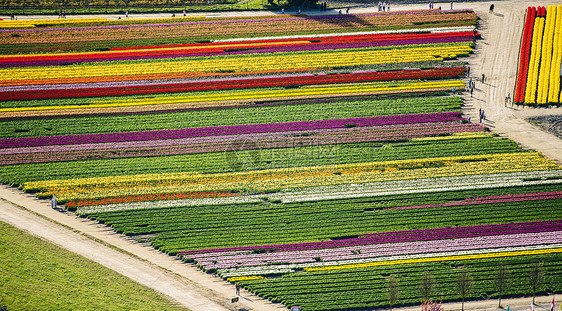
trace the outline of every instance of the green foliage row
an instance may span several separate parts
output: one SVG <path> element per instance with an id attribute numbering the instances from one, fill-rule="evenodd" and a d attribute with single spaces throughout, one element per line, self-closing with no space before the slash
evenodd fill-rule
<path id="1" fill-rule="evenodd" d="M 433 300 L 456 301 L 461 299 L 454 285 L 462 267 L 466 267 L 474 280 L 474 287 L 467 299 L 498 298 L 493 281 L 498 266 L 503 264 L 507 267 L 509 279 L 508 288 L 502 297 L 530 295 L 527 278 L 527 273 L 535 263 L 540 262 L 545 275 L 544 285 L 540 293 L 558 293 L 562 291 L 562 254 L 554 254 L 485 259 L 453 261 L 419 264 L 405 264 L 370 268 L 307 272 L 285 275 L 280 278 L 274 278 L 239 282 L 247 289 L 274 302 L 281 302 L 287 306 L 300 305 L 304 310 L 327 311 L 367 308 L 387 308 L 389 304 L 386 292 L 387 277 L 393 274 L 399 281 L 399 297 L 395 307 L 419 304 L 421 297 L 419 290 L 422 274 L 427 270 L 434 276 L 435 286 Z"/>
<path id="2" fill-rule="evenodd" d="M 562 199 L 500 203 L 401 210 L 380 210 L 380 207 L 442 203 L 483 195 L 498 195 L 511 192 L 520 193 L 542 191 L 553 191 L 559 189 L 560 183 L 551 185 L 505 188 L 494 188 L 483 191 L 452 191 L 436 193 L 399 195 L 383 197 L 278 204 L 266 203 L 202 206 L 93 213 L 86 216 L 111 226 L 116 231 L 131 235 L 156 234 L 152 241 L 154 246 L 166 252 L 174 253 L 181 250 L 239 246 L 306 242 L 327 240 L 367 233 L 389 231 L 464 226 L 499 223 L 521 222 L 560 219 L 562 212 L 559 207 L 562 203 Z"/>

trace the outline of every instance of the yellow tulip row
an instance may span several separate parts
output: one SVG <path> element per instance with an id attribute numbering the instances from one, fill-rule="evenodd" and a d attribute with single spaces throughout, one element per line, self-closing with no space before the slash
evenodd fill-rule
<path id="1" fill-rule="evenodd" d="M 226 279 L 230 282 L 234 282 L 250 280 L 254 280 L 263 279 L 263 276 L 242 276 L 238 277 L 234 277 L 228 278 Z"/>
<path id="2" fill-rule="evenodd" d="M 550 63 L 552 55 L 552 42 L 554 34 L 555 16 L 551 11 L 551 6 L 548 6 L 548 13 L 545 22 L 545 26 L 542 41 L 540 67 L 538 80 L 537 91 L 537 103 L 542 104 L 546 103 L 546 99 L 548 92 L 548 83 L 544 83 L 545 81 L 545 77 L 550 77 Z"/>
<path id="3" fill-rule="evenodd" d="M 14 85 L 20 80 L 68 79 L 90 77 L 163 74 L 168 73 L 221 72 L 265 72 L 278 70 L 323 69 L 338 67 L 358 66 L 388 63 L 397 63 L 439 60 L 456 57 L 460 55 L 467 55 L 472 49 L 469 43 L 465 45 L 453 46 L 423 47 L 383 50 L 343 51 L 339 52 L 329 51 L 299 54 L 285 54 L 262 56 L 242 56 L 221 58 L 219 62 L 216 58 L 206 59 L 193 59 L 178 61 L 164 61 L 140 63 L 82 65 L 63 68 L 59 67 L 46 67 L 39 70 L 35 68 L 20 68 L 0 69 L 0 81 L 14 81 Z"/>
<path id="4" fill-rule="evenodd" d="M 452 135 L 448 136 L 441 136 L 427 137 L 413 138 L 410 140 L 415 141 L 426 141 L 445 140 L 458 139 L 473 138 L 477 138 L 492 137 L 493 135 L 492 133 L 486 132 L 461 132 L 457 133 L 453 133 Z"/>
<path id="5" fill-rule="evenodd" d="M 62 25 L 69 26 L 77 26 L 83 24 L 87 24 L 103 22 L 109 21 L 105 18 L 72 18 L 70 19 L 50 19 L 28 20 L 16 20 L 4 21 L 0 22 L 0 28 L 35 28 L 37 25 L 46 24 L 54 26 Z"/>
<path id="6" fill-rule="evenodd" d="M 490 253 L 463 255 L 459 255 L 436 257 L 393 260 L 365 263 L 318 267 L 303 268 L 306 272 L 314 271 L 321 271 L 334 270 L 347 269 L 368 268 L 372 267 L 405 264 L 412 264 L 436 262 L 448 261 L 469 260 L 510 257 L 519 256 L 524 256 L 559 253 L 562 253 L 562 248 L 551 248 L 547 249 L 543 249 L 519 251 L 511 251 Z"/>
<path id="7" fill-rule="evenodd" d="M 386 83 L 347 84 L 343 85 L 305 87 L 298 89 L 289 89 L 254 91 L 235 91 L 184 96 L 153 98 L 146 98 L 82 105 L 45 106 L 27 107 L 0 108 L 0 112 L 35 111 L 73 109 L 85 109 L 121 107 L 192 103 L 201 102 L 255 101 L 260 99 L 277 98 L 290 98 L 359 93 L 388 92 L 398 92 L 406 90 L 439 89 L 447 89 L 456 88 L 460 90 L 464 88 L 464 82 L 460 80 L 451 80 L 449 81 L 409 82 L 394 83 L 390 84 Z"/>
<path id="8" fill-rule="evenodd" d="M 535 152 L 517 153 L 416 159 L 392 161 L 276 169 L 211 174 L 187 173 L 153 174 L 43 181 L 25 183 L 22 188 L 27 191 L 38 191 L 45 195 L 55 194 L 62 200 L 103 198 L 112 196 L 183 192 L 230 190 L 255 193 L 268 190 L 343 184 L 442 177 L 547 170 L 559 170 L 558 165 Z"/>
<path id="9" fill-rule="evenodd" d="M 46 19 L 24 20 L 20 20 L 0 21 L 0 29 L 23 28 L 35 28 L 39 26 L 47 25 L 57 27 L 57 26 L 78 27 L 85 24 L 105 24 L 108 22 L 119 25 L 124 24 L 129 24 L 133 23 L 137 24 L 150 23 L 155 23 L 156 18 L 147 18 L 116 21 L 115 20 L 111 21 L 106 18 L 79 18 L 57 19 Z M 191 21 L 195 19 L 203 19 L 207 17 L 204 15 L 191 15 L 184 17 L 180 17 L 173 19 L 174 22 Z M 168 17 L 159 19 L 170 19 Z"/>
<path id="10" fill-rule="evenodd" d="M 562 46 L 554 45 L 556 37 L 559 37 L 560 32 L 557 28 L 558 20 L 562 20 L 558 17 L 556 6 L 550 5 L 547 10 L 548 13 L 546 19 L 544 33 L 542 41 L 542 53 L 540 63 L 540 67 L 537 90 L 537 104 L 546 104 L 549 100 L 549 90 L 554 93 L 554 85 L 550 85 L 551 75 L 553 73 L 559 76 L 560 63 L 557 63 L 558 59 L 558 50 L 562 49 Z M 557 87 L 556 93 L 558 96 L 559 90 Z M 556 102 L 558 102 L 558 98 L 556 98 Z"/>
<path id="11" fill-rule="evenodd" d="M 527 82 L 525 94 L 525 102 L 533 104 L 536 103 L 536 98 L 538 78 L 540 62 L 540 53 L 542 45 L 543 32 L 545 24 L 545 18 L 540 17 L 535 19 L 535 23 L 533 31 L 531 54 L 529 64 L 529 69 Z"/>
<path id="12" fill-rule="evenodd" d="M 560 78 L 562 74 L 562 5 L 559 5 L 555 7 L 554 6 L 553 11 L 556 11 L 556 23 L 554 31 L 554 35 L 552 55 L 552 59 L 550 67 L 550 75 L 548 91 L 548 102 L 553 103 L 562 103 L 562 93 L 560 87 Z"/>

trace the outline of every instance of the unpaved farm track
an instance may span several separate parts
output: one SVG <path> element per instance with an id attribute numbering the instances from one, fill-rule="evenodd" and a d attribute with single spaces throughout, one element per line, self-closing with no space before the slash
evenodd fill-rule
<path id="1" fill-rule="evenodd" d="M 288 310 L 279 304 L 274 304 L 242 290 L 240 302 L 232 304 L 228 301 L 236 295 L 234 287 L 219 278 L 206 274 L 192 265 L 183 263 L 174 257 L 162 253 L 150 247 L 130 240 L 95 222 L 78 217 L 73 213 L 51 209 L 49 200 L 39 200 L 10 186 L 0 186 L 0 220 L 99 263 L 172 298 L 193 311 L 236 310 L 242 309 L 259 311 Z M 477 41 L 475 53 L 469 59 L 472 79 L 479 78 L 483 72 L 486 77 L 485 84 L 477 82 L 473 97 L 466 95 L 465 115 L 478 122 L 478 109 L 484 109 L 488 120 L 483 123 L 496 133 L 518 142 L 524 147 L 542 152 L 546 156 L 562 165 L 562 140 L 525 121 L 529 117 L 541 115 L 562 115 L 562 108 L 536 109 L 513 106 L 504 107 L 504 98 L 509 93 L 513 96 L 514 83 L 516 78 L 519 47 L 525 9 L 529 6 L 562 4 L 562 1 L 510 1 L 494 1 L 496 8 L 494 14 L 488 14 L 488 7 L 493 2 L 455 3 L 455 9 L 469 8 L 475 10 L 481 18 L 482 40 Z M 497 300 L 466 303 L 465 310 L 497 310 Z M 529 310 L 530 298 L 504 300 L 503 306 L 510 305 L 512 310 Z M 425 5 L 395 5 L 392 10 L 425 9 Z M 536 301 L 548 310 L 551 297 L 538 297 Z M 354 8 L 351 13 L 361 13 L 374 12 L 376 8 Z M 460 303 L 444 305 L 446 310 L 460 310 Z M 435 4 L 447 9 L 450 3 Z M 419 310 L 418 306 L 402 310 Z"/>

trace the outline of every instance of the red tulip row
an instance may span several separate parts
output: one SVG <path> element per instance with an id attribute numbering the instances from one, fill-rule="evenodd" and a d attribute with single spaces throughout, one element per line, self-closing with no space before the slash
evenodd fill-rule
<path id="1" fill-rule="evenodd" d="M 543 7 L 538 7 L 537 10 L 536 16 L 539 17 L 546 17 L 547 13 L 547 11 L 546 7 L 542 6 Z"/>
<path id="2" fill-rule="evenodd" d="M 163 84 L 117 87 L 112 87 L 89 89 L 77 88 L 78 89 L 31 90 L 6 92 L 0 93 L 0 100 L 45 99 L 79 97 L 110 96 L 145 94 L 179 92 L 236 89 L 247 88 L 274 87 L 307 85 L 339 83 L 351 83 L 390 80 L 433 78 L 442 78 L 459 76 L 465 73 L 466 67 L 452 67 L 446 68 L 415 70 L 407 70 L 380 72 L 308 76 L 244 79 L 229 80 L 218 83 L 216 81 L 169 84 Z"/>
<path id="3" fill-rule="evenodd" d="M 237 193 L 227 191 L 204 191 L 200 192 L 176 193 L 147 194 L 143 195 L 119 196 L 100 199 L 80 200 L 72 200 L 65 203 L 66 208 L 73 210 L 78 207 L 97 205 L 114 204 L 120 203 L 139 202 L 167 200 L 192 199 L 199 198 L 224 197 L 241 195 Z"/>
<path id="4" fill-rule="evenodd" d="M 516 87 L 514 98 L 514 102 L 519 103 L 523 103 L 525 94 L 527 79 L 528 75 L 530 52 L 531 48 L 531 44 L 533 33 L 534 22 L 537 15 L 537 9 L 534 7 L 529 7 L 527 11 L 527 15 L 525 24 L 521 46 L 520 56 L 519 61 L 519 69 L 517 78 Z M 539 12 L 541 11 L 541 7 L 539 7 Z"/>

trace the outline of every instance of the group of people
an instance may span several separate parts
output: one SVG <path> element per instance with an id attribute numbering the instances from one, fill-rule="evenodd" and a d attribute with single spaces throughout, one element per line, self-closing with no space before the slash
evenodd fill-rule
<path id="1" fill-rule="evenodd" d="M 429 2 L 429 9 L 434 9 L 434 4 L 433 2 Z M 453 2 L 450 2 L 450 10 L 453 10 Z M 439 6 L 438 9 L 441 10 L 441 6 Z"/>
<path id="2" fill-rule="evenodd" d="M 388 2 L 383 2 L 379 1 L 378 4 L 378 9 L 379 13 L 381 11 L 390 11 L 390 2 L 386 3 Z"/>
<path id="3" fill-rule="evenodd" d="M 320 4 L 320 11 L 326 11 L 327 9 L 327 4 L 328 3 L 324 2 Z"/>

